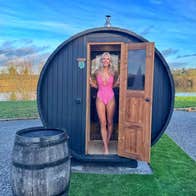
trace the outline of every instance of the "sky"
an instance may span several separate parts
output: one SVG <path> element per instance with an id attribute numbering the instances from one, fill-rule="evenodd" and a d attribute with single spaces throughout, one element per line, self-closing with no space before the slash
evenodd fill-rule
<path id="1" fill-rule="evenodd" d="M 24 62 L 28 61 L 32 62 L 34 72 L 38 71 L 39 65 L 44 63 L 49 56 L 59 45 L 70 37 L 85 30 L 98 27 L 103 27 L 105 23 L 105 15 L 111 15 L 111 22 L 112 26 L 132 31 L 148 40 L 155 43 L 155 47 L 161 52 L 171 69 L 186 68 L 196 68 L 196 0 L 137 0 L 106 1 L 96 0 L 74 0 L 70 1 L 60 0 L 5 0 L 0 0 L 0 70 L 5 69 L 11 62 Z"/>

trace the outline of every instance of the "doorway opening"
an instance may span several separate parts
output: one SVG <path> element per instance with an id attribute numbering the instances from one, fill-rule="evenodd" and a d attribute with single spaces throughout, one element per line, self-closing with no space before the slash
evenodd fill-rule
<path id="1" fill-rule="evenodd" d="M 86 137 L 87 135 L 86 142 L 86 154 L 103 154 L 103 141 L 101 135 L 100 125 L 96 107 L 96 106 L 97 89 L 89 86 L 89 84 L 87 88 L 88 89 L 87 98 L 87 124 Z M 105 52 L 109 52 L 111 56 L 113 69 L 117 73 L 117 77 L 120 73 L 120 67 L 121 47 L 121 43 L 115 43 L 117 42 L 111 43 L 88 43 L 88 65 L 87 67 L 88 71 L 87 75 L 88 75 L 87 79 L 89 82 L 89 78 L 90 76 L 93 80 L 97 79 L 95 77 L 95 71 L 99 68 L 101 55 Z M 113 88 L 115 99 L 115 110 L 113 120 L 113 132 L 110 140 L 109 147 L 109 154 L 117 154 L 118 137 L 118 133 L 119 105 L 119 88 Z M 116 77 L 115 80 L 117 79 Z"/>

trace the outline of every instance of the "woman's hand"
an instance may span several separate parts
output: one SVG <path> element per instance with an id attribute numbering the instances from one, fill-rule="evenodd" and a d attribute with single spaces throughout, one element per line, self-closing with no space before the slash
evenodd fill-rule
<path id="1" fill-rule="evenodd" d="M 118 75 L 118 78 L 114 84 L 113 87 L 119 87 L 120 83 L 120 77 Z"/>
<path id="2" fill-rule="evenodd" d="M 93 81 L 91 77 L 89 78 L 89 82 L 92 87 L 97 88 L 97 86 L 94 81 Z"/>
<path id="3" fill-rule="evenodd" d="M 117 86 L 121 85 L 120 84 L 120 78 L 119 76 L 116 82 Z"/>

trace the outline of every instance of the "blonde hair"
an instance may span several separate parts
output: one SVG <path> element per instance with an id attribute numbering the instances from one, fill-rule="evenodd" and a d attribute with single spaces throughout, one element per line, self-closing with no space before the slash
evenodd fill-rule
<path id="1" fill-rule="evenodd" d="M 114 68 L 112 64 L 112 60 L 111 56 L 109 52 L 104 52 L 101 56 L 100 60 L 99 71 L 102 71 L 103 69 L 102 58 L 103 60 L 104 56 L 108 56 L 110 61 L 109 68 L 109 72 L 112 74 L 114 74 Z"/>

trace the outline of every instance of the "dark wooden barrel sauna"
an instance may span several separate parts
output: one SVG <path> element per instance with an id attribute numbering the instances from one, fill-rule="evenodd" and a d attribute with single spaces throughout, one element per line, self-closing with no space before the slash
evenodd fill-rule
<path id="1" fill-rule="evenodd" d="M 45 127 L 57 127 L 61 129 L 66 129 L 70 138 L 69 147 L 71 151 L 72 157 L 82 161 L 123 162 L 122 157 L 128 157 L 127 152 L 130 158 L 147 161 L 150 159 L 143 158 L 139 155 L 146 154 L 149 158 L 149 153 L 144 153 L 159 140 L 166 129 L 173 113 L 175 89 L 172 75 L 169 66 L 161 54 L 156 47 L 156 43 L 151 43 L 147 40 L 134 32 L 116 27 L 100 27 L 86 30 L 71 37 L 58 46 L 48 59 L 41 72 L 37 89 L 37 100 L 40 117 Z M 108 156 L 102 156 L 101 147 L 101 138 L 98 118 L 96 114 L 95 100 L 96 98 L 96 89 L 89 88 L 89 78 L 94 73 L 99 57 L 104 52 L 109 52 L 113 57 L 113 64 L 119 72 L 120 79 L 122 87 L 115 90 L 116 107 L 114 118 L 114 129 L 111 144 L 115 147 L 113 152 Z M 122 117 L 120 110 L 125 107 L 127 111 Z M 132 127 L 132 130 L 122 128 L 121 124 L 128 127 Z M 100 151 L 97 152 L 97 146 L 100 146 Z M 146 114 L 148 106 L 150 112 Z M 131 87 L 133 79 L 135 84 Z M 125 154 L 118 153 L 122 150 Z M 127 104 L 127 107 L 119 104 Z M 143 124 L 148 127 L 144 128 Z"/>
<path id="2" fill-rule="evenodd" d="M 17 132 L 15 138 L 12 157 L 11 179 L 13 194 L 19 196 L 25 195 L 25 196 L 68 195 L 68 191 L 70 178 L 70 159 L 67 141 L 68 139 L 65 131 L 57 129 L 48 129 L 41 127 L 34 127 L 32 128 L 24 129 Z"/>

